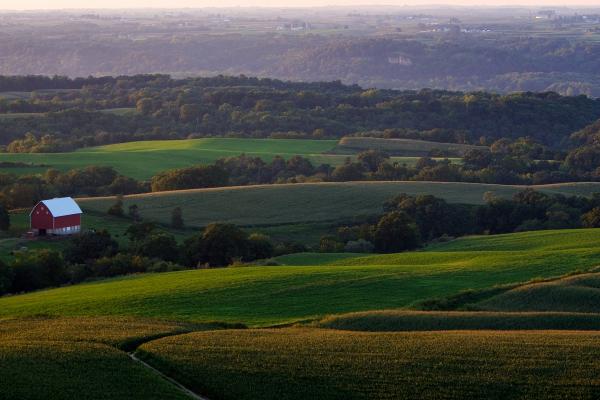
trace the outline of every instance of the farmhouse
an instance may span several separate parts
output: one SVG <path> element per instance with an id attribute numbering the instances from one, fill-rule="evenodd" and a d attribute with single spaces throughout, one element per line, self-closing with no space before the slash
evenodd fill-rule
<path id="1" fill-rule="evenodd" d="M 32 210 L 30 214 L 30 227 L 35 234 L 42 236 L 51 234 L 54 235 L 67 235 L 77 233 L 81 230 L 81 217 L 82 211 L 75 201 L 70 197 L 41 200 Z"/>

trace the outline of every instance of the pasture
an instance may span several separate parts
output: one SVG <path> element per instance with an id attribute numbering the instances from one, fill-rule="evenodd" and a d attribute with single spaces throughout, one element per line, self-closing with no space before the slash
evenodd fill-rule
<path id="1" fill-rule="evenodd" d="M 125 196 L 124 201 L 125 207 L 136 204 L 142 217 L 162 223 L 169 223 L 172 209 L 176 207 L 182 208 L 186 226 L 200 227 L 212 222 L 227 222 L 245 226 L 279 226 L 323 222 L 337 222 L 341 220 L 352 220 L 365 216 L 380 214 L 384 202 L 401 193 L 407 193 L 412 195 L 429 194 L 443 198 L 451 203 L 484 204 L 483 195 L 488 191 L 500 197 L 510 197 L 519 191 L 525 190 L 525 186 L 462 183 L 428 182 L 346 182 L 344 183 L 320 183 L 265 185 L 185 190 L 168 192 L 160 192 Z M 563 184 L 529 186 L 544 193 L 555 194 L 590 196 L 593 192 L 600 192 L 600 183 L 569 183 Z M 78 199 L 79 204 L 86 210 L 103 213 L 115 202 L 114 197 Z"/>
<path id="2" fill-rule="evenodd" d="M 142 345 L 138 353 L 144 360 L 166 371 L 199 393 L 225 400 L 276 399 L 296 400 L 305 399 L 478 399 L 596 399 L 600 394 L 600 365 L 597 361 L 600 356 L 600 333 L 580 332 L 455 332 L 365 333 L 310 329 L 280 329 L 276 330 L 248 330 L 213 332 L 198 332 L 161 339 Z"/>
<path id="3" fill-rule="evenodd" d="M 189 271 L 131 276 L 0 298 L 0 316 L 29 316 L 43 314 L 57 316 L 135 316 L 193 321 L 239 322 L 254 326 L 264 326 L 316 319 L 332 314 L 383 309 L 406 308 L 426 299 L 455 294 L 466 289 L 480 289 L 496 285 L 524 282 L 538 277 L 549 278 L 580 270 L 590 270 L 600 262 L 598 229 L 558 230 L 552 244 L 546 242 L 549 232 L 532 232 L 486 237 L 465 238 L 422 251 L 386 255 L 364 256 L 333 261 L 325 259 L 323 265 L 303 266 L 247 267 Z M 523 249 L 512 250 L 513 241 L 533 243 Z M 459 250 L 461 246 L 473 249 L 468 251 Z M 505 240 L 503 247 L 499 240 Z"/>

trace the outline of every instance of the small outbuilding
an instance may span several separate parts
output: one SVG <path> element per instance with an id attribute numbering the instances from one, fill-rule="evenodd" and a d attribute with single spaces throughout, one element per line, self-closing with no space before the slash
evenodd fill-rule
<path id="1" fill-rule="evenodd" d="M 82 211 L 75 201 L 70 197 L 41 200 L 32 210 L 30 214 L 30 226 L 33 232 L 39 236 L 52 235 L 69 235 L 81 232 L 81 219 Z"/>

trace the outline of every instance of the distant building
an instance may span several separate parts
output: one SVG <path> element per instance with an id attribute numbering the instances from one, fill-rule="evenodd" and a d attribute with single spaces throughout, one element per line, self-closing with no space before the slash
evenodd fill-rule
<path id="1" fill-rule="evenodd" d="M 52 235 L 68 235 L 80 232 L 81 228 L 81 217 L 82 211 L 75 201 L 70 197 L 41 200 L 32 210 L 30 214 L 30 226 L 33 232 L 39 236 Z"/>
<path id="2" fill-rule="evenodd" d="M 401 55 L 392 55 L 388 56 L 388 63 L 391 64 L 406 66 L 411 66 L 413 63 L 411 59 L 405 56 Z"/>

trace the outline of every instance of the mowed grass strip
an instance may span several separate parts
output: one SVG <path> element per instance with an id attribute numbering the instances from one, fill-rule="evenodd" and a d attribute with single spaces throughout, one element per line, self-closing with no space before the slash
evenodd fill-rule
<path id="1" fill-rule="evenodd" d="M 451 203 L 484 204 L 483 195 L 488 191 L 500 197 L 508 198 L 527 187 L 504 185 L 464 183 L 426 182 L 346 182 L 344 183 L 317 183 L 270 185 L 203 189 L 162 192 L 125 196 L 125 207 L 136 204 L 142 217 L 166 224 L 170 223 L 171 213 L 176 206 L 182 208 L 185 221 L 188 226 L 204 226 L 212 222 L 228 222 L 244 226 L 255 225 L 270 225 L 330 221 L 338 221 L 342 219 L 350 219 L 363 215 L 379 214 L 383 212 L 383 203 L 401 193 L 407 193 L 412 195 L 429 194 L 443 198 Z M 600 191 L 600 183 L 570 183 L 565 184 L 530 186 L 545 193 L 556 193 L 587 196 Z M 78 203 L 86 210 L 104 213 L 115 201 L 114 197 L 78 199 Z"/>
<path id="2" fill-rule="evenodd" d="M 240 322 L 255 326 L 266 326 L 319 318 L 331 314 L 384 309 L 405 308 L 424 300 L 451 295 L 467 289 L 480 289 L 496 285 L 524 282 L 540 277 L 549 278 L 580 270 L 589 270 L 600 263 L 600 237 L 597 229 L 559 231 L 556 241 L 569 249 L 550 249 L 546 246 L 528 248 L 521 251 L 497 250 L 484 250 L 486 241 L 490 240 L 497 247 L 497 240 L 493 236 L 464 239 L 463 245 L 468 246 L 469 241 L 482 243 L 469 245 L 481 249 L 477 251 L 458 251 L 448 242 L 448 252 L 440 246 L 433 251 L 422 251 L 338 260 L 326 265 L 302 266 L 253 267 L 198 270 L 132 276 L 42 291 L 0 299 L 0 316 L 25 316 L 42 314 L 72 316 L 116 315 L 196 321 Z M 537 235 L 547 235 L 547 231 L 515 234 L 522 240 L 538 241 Z M 508 244 L 513 240 L 513 235 L 504 235 Z"/>
<path id="3" fill-rule="evenodd" d="M 378 332 L 411 331 L 468 330 L 600 330 L 600 314 L 575 313 L 563 312 L 461 312 L 406 311 L 402 310 L 382 310 L 335 315 L 330 316 L 310 325 L 315 327 L 340 330 Z"/>
<path id="4" fill-rule="evenodd" d="M 143 358 L 204 395 L 225 400 L 264 399 L 290 400 L 309 399 L 331 400 L 374 399 L 597 399 L 600 395 L 600 333 L 556 332 L 500 332 L 484 331 L 456 332 L 365 333 L 310 329 L 282 329 L 238 331 L 202 332 L 161 339 L 143 345 L 138 353 Z"/>

